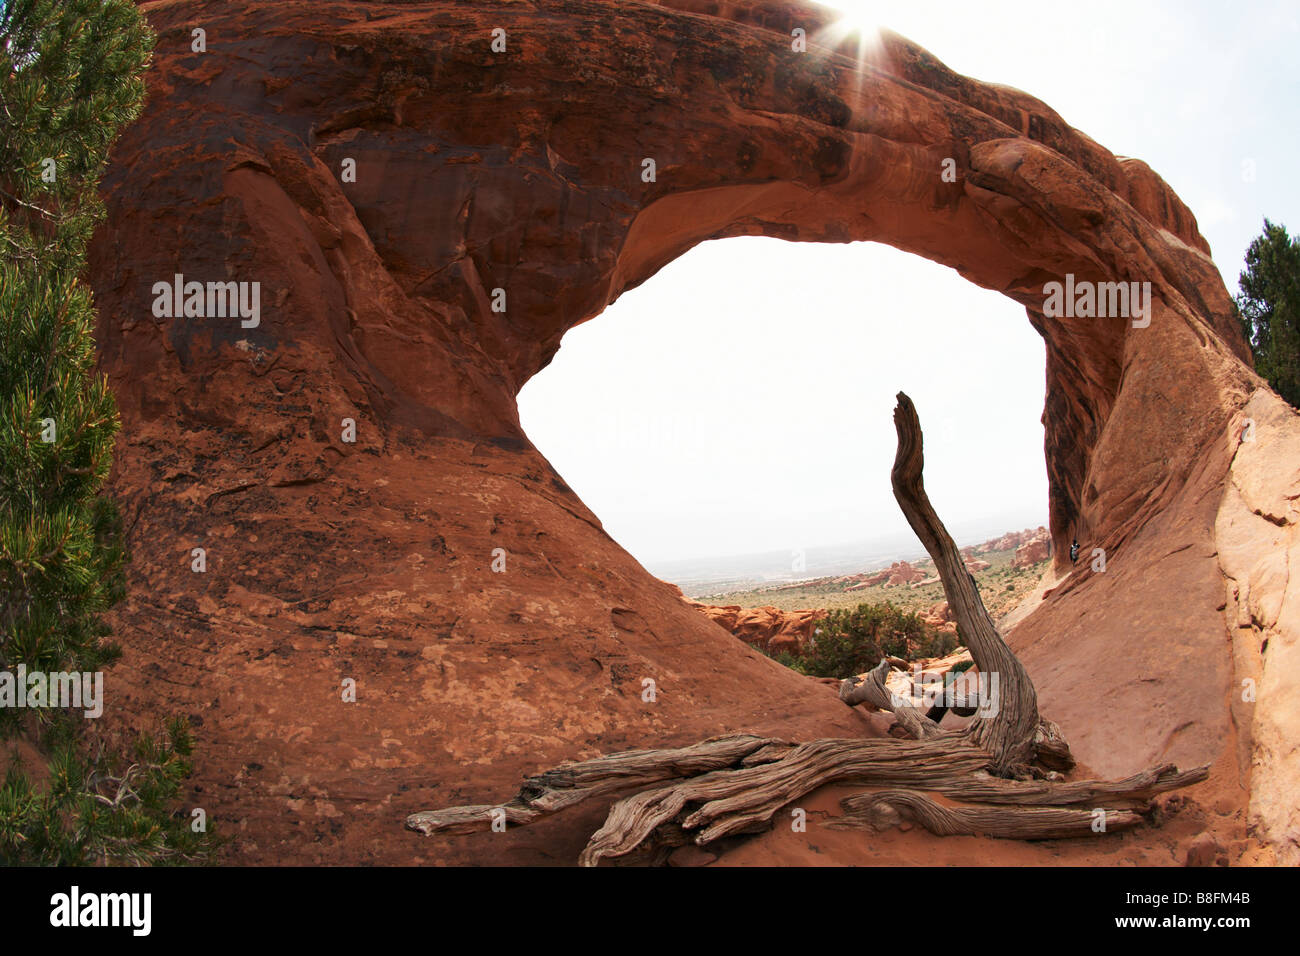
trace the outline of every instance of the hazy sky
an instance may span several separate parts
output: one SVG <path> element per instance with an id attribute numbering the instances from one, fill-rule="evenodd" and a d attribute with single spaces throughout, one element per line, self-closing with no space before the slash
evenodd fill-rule
<path id="1" fill-rule="evenodd" d="M 556 360 L 521 391 L 520 406 L 525 431 L 620 542 L 646 565 L 676 559 L 816 547 L 895 535 L 907 529 L 888 486 L 895 441 L 891 413 L 896 391 L 906 390 L 916 402 L 927 437 L 926 488 L 951 528 L 1018 528 L 1047 521 L 1046 478 L 1042 447 L 1044 347 L 1017 304 L 971 285 L 945 267 L 875 244 L 826 245 L 739 238 L 702 244 L 565 338 Z M 1077 6 L 1042 2 L 860 4 L 961 73 L 1027 90 L 1113 152 L 1145 159 L 1191 207 L 1232 293 L 1248 242 L 1260 231 L 1264 215 L 1300 231 L 1300 108 L 1300 3 L 1091 2 Z"/>

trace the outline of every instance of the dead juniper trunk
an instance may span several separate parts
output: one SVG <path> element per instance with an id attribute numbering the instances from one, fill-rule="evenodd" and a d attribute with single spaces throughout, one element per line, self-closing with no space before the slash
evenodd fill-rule
<path id="1" fill-rule="evenodd" d="M 979 672 L 982 704 L 967 732 L 971 742 L 991 753 L 991 771 L 1000 776 L 1024 775 L 1039 756 L 1040 744 L 1047 744 L 1043 762 L 1052 769 L 1069 769 L 1073 762 L 1059 729 L 1039 717 L 1035 688 L 1020 662 L 1004 643 L 985 608 L 974 581 L 952 539 L 930 503 L 923 484 L 923 440 L 918 416 L 910 398 L 900 391 L 894 413 L 898 443 L 891 479 L 894 495 L 908 521 L 936 565 L 952 613 Z M 898 708 L 891 708 L 908 731 L 919 722 L 927 735 L 939 729 L 925 717 L 903 719 Z M 852 681 L 840 693 L 849 704 L 865 699 L 882 707 L 874 688 L 869 698 L 856 698 Z"/>
<path id="2" fill-rule="evenodd" d="M 1205 780 L 1209 766 L 1183 772 L 1169 764 L 1117 781 L 1062 781 L 1075 764 L 1059 727 L 1039 715 L 1036 692 L 1026 671 L 999 635 L 957 550 L 923 490 L 922 432 L 912 400 L 900 392 L 894 415 L 899 444 L 891 477 L 896 500 L 938 568 L 946 596 L 981 677 L 980 707 L 973 722 L 962 731 L 946 731 L 908 700 L 891 694 L 885 683 L 893 662 L 886 658 L 866 676 L 844 680 L 839 695 L 849 706 L 866 703 L 892 713 L 910 739 L 824 739 L 801 744 L 750 735 L 711 738 L 686 749 L 630 751 L 567 765 L 528 778 L 508 803 L 419 812 L 408 817 L 406 827 L 427 834 L 526 824 L 589 798 L 619 797 L 579 858 L 581 865 L 690 842 L 703 845 L 723 837 L 766 829 L 779 809 L 826 783 L 855 783 L 876 788 L 840 801 L 846 814 L 832 825 L 841 827 L 888 826 L 907 818 L 937 834 L 978 834 L 1000 838 L 1037 839 L 1083 836 L 1133 827 L 1148 818 L 1155 795 Z M 960 801 L 994 806 L 949 808 L 936 802 L 922 790 Z"/>

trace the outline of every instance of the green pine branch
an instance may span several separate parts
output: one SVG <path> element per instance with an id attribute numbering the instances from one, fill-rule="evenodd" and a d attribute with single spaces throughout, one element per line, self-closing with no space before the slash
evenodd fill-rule
<path id="1" fill-rule="evenodd" d="M 102 615 L 124 597 L 126 555 L 118 510 L 103 494 L 120 419 L 108 382 L 95 369 L 93 295 L 84 278 L 87 246 L 105 211 L 97 190 L 114 140 L 140 113 L 154 37 L 130 0 L 8 0 L 0 9 L 0 671 L 98 671 L 120 656 Z M 38 744 L 48 762 L 39 784 L 13 759 L 0 790 L 0 863 L 125 864 L 196 862 L 209 858 L 217 843 L 209 833 L 196 833 L 172 810 L 189 769 L 190 737 L 185 725 L 174 722 L 162 737 L 141 736 L 129 757 L 93 747 L 78 716 L 51 710 L 0 709 L 0 738 L 22 735 Z"/>

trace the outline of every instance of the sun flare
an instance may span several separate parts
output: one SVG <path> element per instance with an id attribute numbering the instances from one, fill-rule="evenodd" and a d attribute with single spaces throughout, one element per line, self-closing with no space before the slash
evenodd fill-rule
<path id="1" fill-rule="evenodd" d="M 835 26 L 846 34 L 856 32 L 866 34 L 878 31 L 882 25 L 879 15 L 879 3 L 875 0 L 818 0 L 820 5 L 834 10 L 839 17 Z"/>
<path id="2" fill-rule="evenodd" d="M 872 62 L 878 54 L 881 46 L 881 30 L 884 25 L 881 18 L 882 6 L 880 0 L 817 0 L 820 6 L 825 7 L 835 18 L 818 33 L 818 40 L 826 45 L 842 49 L 846 41 L 856 37 L 857 45 L 857 59 L 863 64 Z"/>

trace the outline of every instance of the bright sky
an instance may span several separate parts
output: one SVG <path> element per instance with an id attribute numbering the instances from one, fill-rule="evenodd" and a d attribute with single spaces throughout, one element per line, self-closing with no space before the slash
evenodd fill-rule
<path id="1" fill-rule="evenodd" d="M 556 360 L 521 391 L 523 428 L 619 542 L 644 563 L 814 547 L 891 537 L 907 530 L 888 485 L 894 449 L 893 396 L 901 388 L 915 399 L 927 437 L 927 487 L 942 518 L 954 529 L 1014 529 L 1047 521 L 1042 425 L 1044 358 L 1042 343 L 1016 304 L 966 283 L 951 270 L 883 246 L 804 244 L 740 237 L 702 244 L 565 338 Z M 1300 231 L 1296 157 L 1300 155 L 1300 3 L 1287 2 L 1094 2 L 1078 5 L 1018 1 L 833 4 L 863 7 L 961 73 L 1021 88 L 1045 101 L 1068 121 L 1112 151 L 1146 160 L 1192 208 L 1233 293 L 1245 250 L 1267 216 Z"/>

